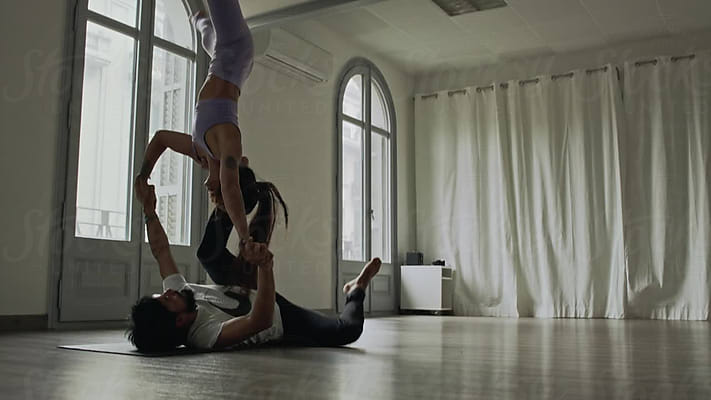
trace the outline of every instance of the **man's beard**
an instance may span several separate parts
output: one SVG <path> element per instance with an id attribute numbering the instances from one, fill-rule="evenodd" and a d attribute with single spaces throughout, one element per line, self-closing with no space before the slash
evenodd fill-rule
<path id="1" fill-rule="evenodd" d="M 183 289 L 180 293 L 183 297 L 186 303 L 187 310 L 185 311 L 190 312 L 194 311 L 197 309 L 197 305 L 195 300 L 195 296 L 193 291 L 188 289 Z"/>

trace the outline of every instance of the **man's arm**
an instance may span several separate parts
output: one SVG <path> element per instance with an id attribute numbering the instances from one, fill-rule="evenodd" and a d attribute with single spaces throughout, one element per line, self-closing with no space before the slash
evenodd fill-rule
<path id="1" fill-rule="evenodd" d="M 170 251 L 170 246 L 168 238 L 160 222 L 155 209 L 156 207 L 155 187 L 146 183 L 142 180 L 137 180 L 135 187 L 136 193 L 143 205 L 148 236 L 148 239 L 151 251 L 159 266 L 161 277 L 165 279 L 167 277 L 174 274 L 179 273 L 177 267 Z"/>
<path id="2" fill-rule="evenodd" d="M 215 347 L 226 347 L 237 344 L 254 335 L 272 326 L 273 321 L 275 298 L 275 286 L 273 272 L 273 257 L 264 244 L 250 242 L 245 245 L 248 251 L 259 252 L 265 252 L 266 255 L 259 264 L 258 271 L 258 288 L 256 298 L 251 312 L 245 317 L 235 318 L 228 321 L 223 324 L 222 330 L 216 342 Z M 255 248 L 260 249 L 255 251 Z"/>

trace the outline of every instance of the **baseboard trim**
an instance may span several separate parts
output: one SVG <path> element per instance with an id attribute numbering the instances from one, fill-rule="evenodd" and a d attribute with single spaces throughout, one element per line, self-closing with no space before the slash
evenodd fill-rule
<path id="1" fill-rule="evenodd" d="M 454 316 L 453 310 L 422 310 L 404 309 L 400 309 L 399 312 L 400 315 L 423 315 L 444 316 Z"/>
<path id="2" fill-rule="evenodd" d="M 368 318 L 393 317 L 399 314 L 395 311 L 372 311 L 370 312 L 364 312 L 364 317 Z M 336 317 L 340 314 L 334 309 L 317 309 L 313 310 L 332 317 Z"/>
<path id="3" fill-rule="evenodd" d="M 0 332 L 32 331 L 43 330 L 48 330 L 48 315 L 14 315 L 12 316 L 0 316 Z"/>

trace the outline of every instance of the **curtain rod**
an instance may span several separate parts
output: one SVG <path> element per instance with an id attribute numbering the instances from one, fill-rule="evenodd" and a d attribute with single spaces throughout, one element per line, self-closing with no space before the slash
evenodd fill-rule
<path id="1" fill-rule="evenodd" d="M 690 55 L 679 56 L 675 56 L 671 57 L 671 61 L 674 62 L 681 61 L 679 60 L 687 59 L 691 60 L 695 59 L 696 55 L 697 54 L 688 54 Z"/>
<path id="2" fill-rule="evenodd" d="M 574 76 L 574 72 L 568 72 L 568 73 L 552 75 L 550 79 L 555 80 L 562 78 L 571 78 Z M 608 70 L 608 66 L 602 66 L 604 67 L 584 70 L 589 75 L 598 72 L 605 72 Z M 539 83 L 541 78 L 532 78 L 534 79 L 522 80 L 518 82 L 522 86 L 533 83 Z M 495 89 L 493 84 L 488 86 L 476 87 L 477 94 L 487 90 L 491 90 Z M 468 90 L 464 89 L 449 91 L 448 94 L 450 97 L 456 94 L 466 94 Z M 432 93 L 434 94 L 422 95 L 420 99 L 438 98 L 438 93 Z M 509 85 L 506 83 L 499 84 L 501 89 L 507 89 Z"/>
<path id="3" fill-rule="evenodd" d="M 651 59 L 649 60 L 644 60 L 635 62 L 634 66 L 638 67 L 646 65 L 657 65 L 659 61 L 656 59 Z M 695 59 L 696 54 L 689 54 L 687 55 L 671 57 L 671 61 L 674 62 L 687 59 L 691 60 Z M 562 78 L 571 78 L 574 76 L 574 72 L 568 72 L 568 73 L 552 75 L 550 79 L 555 80 Z M 584 70 L 589 75 L 598 72 L 607 72 L 609 66 L 602 66 L 604 67 Z M 519 85 L 523 86 L 530 83 L 539 83 L 539 78 L 519 81 Z M 476 87 L 476 91 L 480 93 L 486 90 L 494 90 L 494 84 L 488 86 Z M 466 93 L 466 89 L 461 89 L 459 90 L 449 91 L 448 94 L 450 97 L 458 93 Z M 420 99 L 437 98 L 439 94 L 435 93 L 434 94 L 422 95 Z M 508 89 L 508 84 L 506 83 L 499 84 L 501 89 Z"/>
<path id="4" fill-rule="evenodd" d="M 537 78 L 532 78 L 534 79 L 523 80 L 519 81 L 519 86 L 523 86 L 527 84 L 535 83 L 539 83 L 541 79 Z"/>
<path id="5" fill-rule="evenodd" d="M 568 73 L 552 75 L 550 79 L 555 80 L 562 78 L 572 78 L 576 72 L 568 72 Z M 590 74 L 598 72 L 606 72 L 608 69 L 607 65 L 603 67 L 585 70 L 586 74 L 590 75 Z M 540 78 L 534 78 L 536 79 L 525 80 L 518 82 L 522 86 L 532 83 L 538 83 Z M 486 90 L 493 90 L 495 85 L 488 85 L 490 86 L 477 87 L 476 90 L 479 93 Z M 503 83 L 498 86 L 503 89 L 507 89 L 509 84 Z"/>
<path id="6" fill-rule="evenodd" d="M 451 97 L 456 94 L 467 94 L 467 90 L 465 89 L 461 89 L 459 90 L 449 91 L 448 94 L 449 97 Z"/>
<path id="7" fill-rule="evenodd" d="M 571 78 L 574 76 L 574 72 L 569 72 L 569 73 L 553 75 L 552 74 L 551 79 L 555 81 L 556 80 L 562 78 Z"/>
<path id="8" fill-rule="evenodd" d="M 635 62 L 634 66 L 638 67 L 648 65 L 657 65 L 659 61 L 658 59 L 650 59 L 648 60 L 643 60 Z M 676 56 L 671 57 L 671 62 L 676 62 L 682 60 L 688 59 L 691 60 L 695 59 L 696 55 L 697 54 L 688 54 L 690 55 Z"/>
<path id="9" fill-rule="evenodd" d="M 448 92 L 448 96 L 451 97 L 455 95 L 456 94 L 467 94 L 467 90 L 465 89 L 458 89 L 460 90 L 456 90 L 450 91 Z M 432 94 L 426 95 L 422 95 L 421 97 L 422 99 L 433 98 L 438 98 L 439 94 L 438 93 L 434 93 Z"/>
<path id="10" fill-rule="evenodd" d="M 586 70 L 586 74 L 590 75 L 591 74 L 598 72 L 607 72 L 608 68 L 608 66 L 604 66 L 599 68 L 591 69 Z"/>
<path id="11" fill-rule="evenodd" d="M 648 60 L 635 62 L 634 66 L 638 67 L 646 65 L 657 65 L 658 61 L 659 60 L 653 59 L 655 60 Z"/>

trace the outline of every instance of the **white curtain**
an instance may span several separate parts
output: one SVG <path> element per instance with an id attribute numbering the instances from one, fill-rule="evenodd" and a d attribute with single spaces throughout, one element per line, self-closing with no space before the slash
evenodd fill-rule
<path id="1" fill-rule="evenodd" d="M 534 82 L 508 82 L 508 88 L 443 92 L 425 98 L 417 96 L 415 106 L 418 246 L 429 260 L 442 257 L 457 268 L 455 287 L 455 313 L 462 315 L 561 317 L 636 317 L 705 319 L 709 316 L 709 66 L 701 56 L 690 62 L 663 60 L 656 66 L 626 71 L 624 107 L 615 67 L 596 72 L 574 71 L 572 76 L 540 77 Z M 658 132 L 642 136 L 653 125 Z M 655 90 L 653 75 L 657 75 L 660 87 Z"/>
<path id="2" fill-rule="evenodd" d="M 708 54 L 700 54 L 691 59 L 658 58 L 655 64 L 627 63 L 624 67 L 624 89 L 627 130 L 622 142 L 624 193 L 624 211 L 628 274 L 629 313 L 635 316 L 666 319 L 708 319 L 711 258 L 709 161 L 711 157 L 711 59 Z"/>
<path id="3" fill-rule="evenodd" d="M 513 235 L 516 239 L 515 249 L 519 271 L 518 277 L 519 314 L 540 317 L 621 317 L 624 312 L 623 298 L 625 278 L 621 187 L 618 154 L 618 130 L 621 105 L 614 69 L 608 66 L 604 71 L 590 73 L 575 71 L 572 77 L 539 77 L 537 83 L 523 84 L 511 81 L 507 90 L 506 119 L 510 122 L 508 131 L 510 167 L 508 201 L 511 205 Z"/>
<path id="4" fill-rule="evenodd" d="M 483 91 L 470 90 L 449 95 L 446 91 L 426 99 L 416 98 L 416 124 L 417 228 L 418 246 L 428 258 L 443 258 L 454 266 L 467 265 L 456 272 L 455 308 L 457 313 L 468 315 L 517 316 L 514 264 L 506 199 L 507 183 L 503 164 L 497 102 L 500 97 L 498 89 Z"/>

